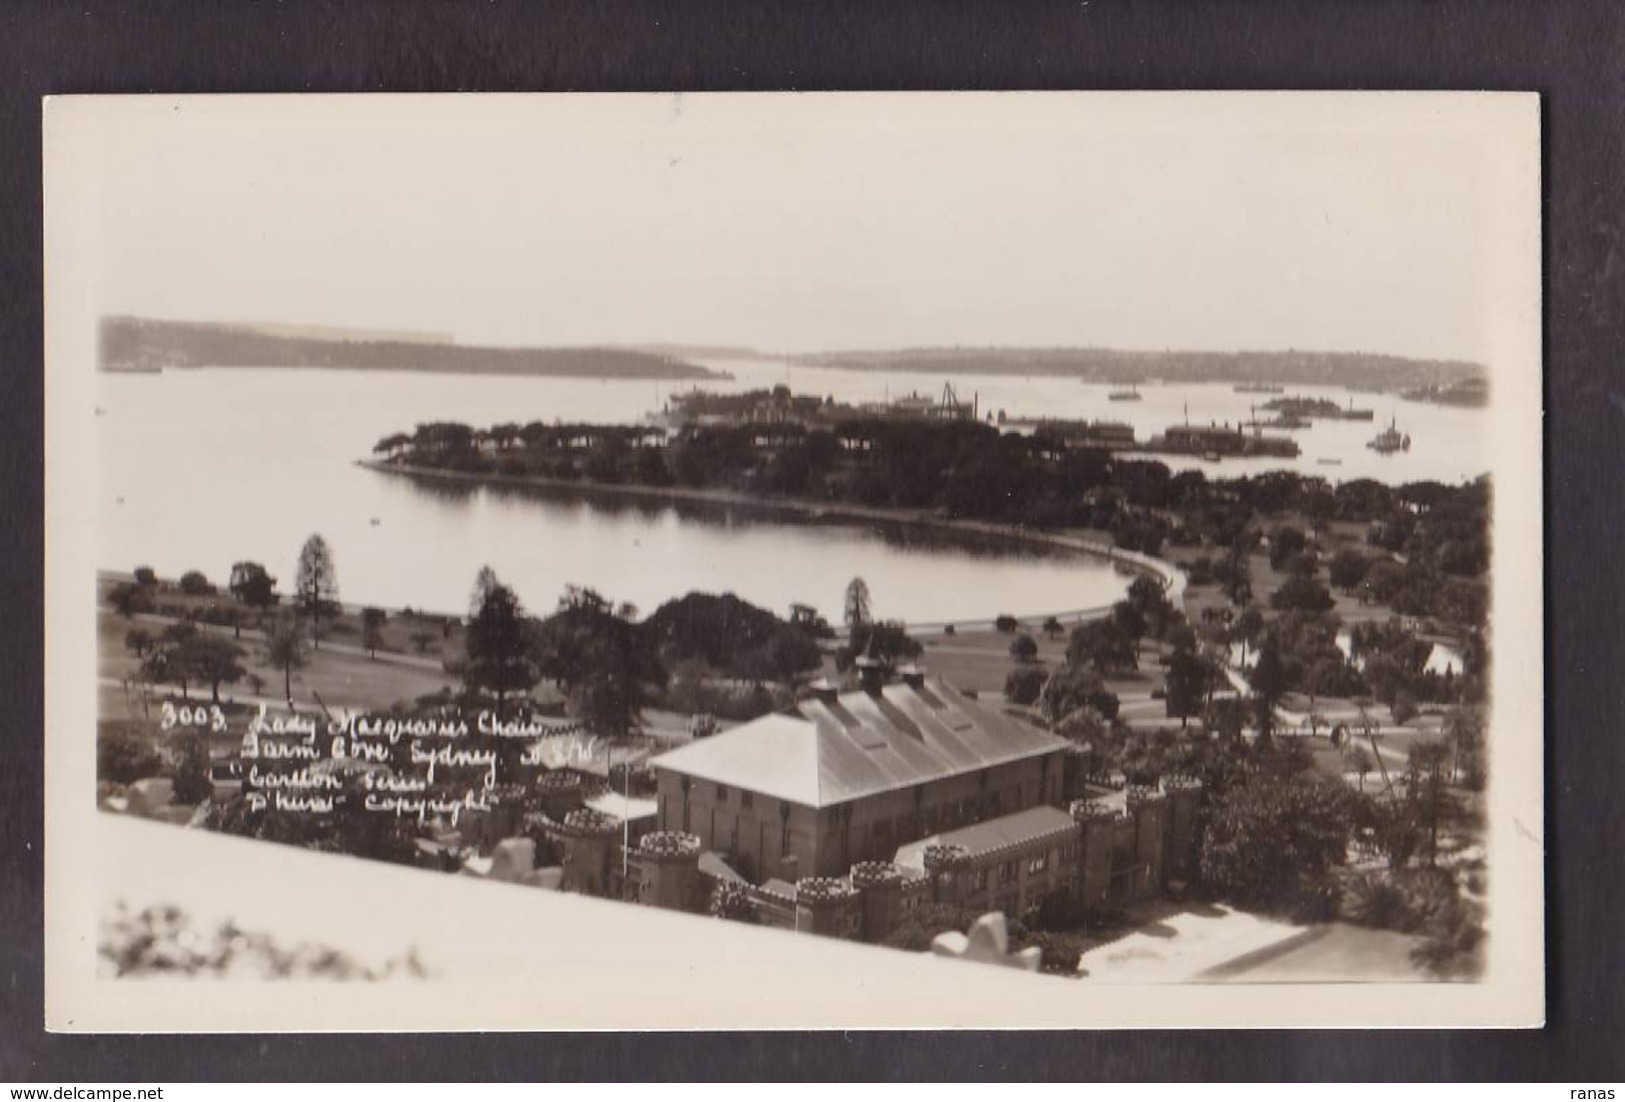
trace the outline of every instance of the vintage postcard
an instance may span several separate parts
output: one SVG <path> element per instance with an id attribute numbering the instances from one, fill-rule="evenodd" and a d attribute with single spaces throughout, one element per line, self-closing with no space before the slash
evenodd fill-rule
<path id="1" fill-rule="evenodd" d="M 1539 100 L 1521 94 L 1069 94 L 62 97 L 44 103 L 47 360 L 47 1019 L 69 1031 L 883 1027 L 1532 1026 L 1544 1018 Z"/>

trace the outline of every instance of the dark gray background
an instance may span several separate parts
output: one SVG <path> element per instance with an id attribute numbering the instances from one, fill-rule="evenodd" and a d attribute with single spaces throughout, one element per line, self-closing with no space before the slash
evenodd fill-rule
<path id="1" fill-rule="evenodd" d="M 1554 1079 L 1576 1084 L 1625 1078 L 1620 930 L 1625 929 L 1622 728 L 1625 711 L 1625 594 L 1620 593 L 1625 380 L 1622 137 L 1625 133 L 1625 18 L 1615 1 L 1223 0 L 1202 4 L 1070 0 L 1064 3 L 671 3 L 381 2 L 5 3 L 0 16 L 0 559 L 0 740 L 0 1080 L 46 1082 L 303 1079 L 831 1078 Z M 144 92 L 893 89 L 1124 89 L 1128 88 L 1503 89 L 1543 93 L 1547 407 L 1547 550 L 1549 1027 L 1529 1032 L 1005 1034 L 508 1035 L 424 1037 L 50 1037 L 42 1024 L 42 398 L 39 96 L 51 93 Z M 1497 639 L 1503 661 L 1543 640 Z"/>

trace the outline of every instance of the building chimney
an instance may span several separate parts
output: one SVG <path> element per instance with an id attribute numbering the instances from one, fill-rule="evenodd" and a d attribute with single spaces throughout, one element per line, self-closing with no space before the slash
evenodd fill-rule
<path id="1" fill-rule="evenodd" d="M 837 686 L 824 677 L 820 677 L 809 686 L 812 697 L 828 707 L 837 703 L 839 691 Z"/>
<path id="2" fill-rule="evenodd" d="M 880 697 L 886 678 L 885 671 L 879 660 L 867 655 L 858 657 L 855 664 L 858 671 L 861 690 L 873 697 Z"/>

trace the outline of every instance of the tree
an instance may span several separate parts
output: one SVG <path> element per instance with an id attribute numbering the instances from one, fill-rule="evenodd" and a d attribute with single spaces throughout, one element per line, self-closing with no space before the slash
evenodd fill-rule
<path id="1" fill-rule="evenodd" d="M 241 560 L 233 565 L 228 586 L 229 591 L 244 605 L 263 610 L 276 604 L 278 599 L 275 590 L 276 579 L 269 575 L 260 563 Z"/>
<path id="2" fill-rule="evenodd" d="M 1418 818 L 1428 834 L 1428 864 L 1433 867 L 1437 862 L 1439 833 L 1442 826 L 1450 820 L 1456 809 L 1454 799 L 1447 789 L 1447 762 L 1450 749 L 1443 742 L 1415 743 L 1409 753 L 1406 779 L 1407 797 L 1417 809 Z"/>
<path id="3" fill-rule="evenodd" d="M 529 657 L 525 620 L 521 604 L 512 590 L 496 581 L 485 592 L 482 603 L 470 622 L 465 642 L 467 660 L 464 677 L 470 687 L 494 693 L 500 710 L 508 693 L 526 691 L 536 682 L 538 674 Z"/>
<path id="4" fill-rule="evenodd" d="M 1325 611 L 1334 607 L 1335 602 L 1326 588 L 1306 575 L 1295 573 L 1271 595 L 1271 607 L 1283 610 L 1297 610 L 1314 612 Z"/>
<path id="5" fill-rule="evenodd" d="M 1256 718 L 1261 744 L 1269 745 L 1274 729 L 1274 708 L 1286 688 L 1285 672 L 1277 646 L 1272 639 L 1265 642 L 1258 652 L 1258 659 L 1252 671 L 1250 683 L 1256 708 Z"/>
<path id="6" fill-rule="evenodd" d="M 638 728 L 643 710 L 653 704 L 669 679 L 653 633 L 617 614 L 609 603 L 594 592 L 571 587 L 558 612 L 534 628 L 530 651 L 538 671 L 565 686 L 573 713 L 594 733 L 609 736 L 624 735 Z"/>
<path id="7" fill-rule="evenodd" d="M 1142 626 L 1139 631 L 1130 633 L 1137 638 L 1149 632 L 1160 637 L 1166 629 L 1174 610 L 1168 599 L 1165 587 L 1160 579 L 1142 573 L 1137 576 L 1129 586 L 1127 599 L 1139 615 Z"/>
<path id="8" fill-rule="evenodd" d="M 1344 785 L 1307 771 L 1282 775 L 1253 774 L 1212 803 L 1201 847 L 1200 866 L 1203 881 L 1226 901 L 1244 905 L 1301 912 L 1315 909 L 1330 869 L 1343 861 L 1354 819 L 1355 797 Z"/>
<path id="9" fill-rule="evenodd" d="M 189 684 L 199 676 L 195 662 L 196 653 L 191 646 L 196 636 L 196 629 L 191 624 L 177 623 L 167 626 L 147 654 L 142 664 L 142 675 L 153 684 L 172 683 L 180 688 L 184 699 L 189 697 Z"/>
<path id="10" fill-rule="evenodd" d="M 822 657 L 817 640 L 822 620 L 807 606 L 792 606 L 792 616 L 800 619 L 787 623 L 769 611 L 751 604 L 730 593 L 719 596 L 695 592 L 662 604 L 643 626 L 656 637 L 663 657 L 669 664 L 697 660 L 713 671 L 734 677 L 755 680 L 790 680 L 805 670 L 819 666 Z"/>
<path id="11" fill-rule="evenodd" d="M 858 633 L 854 645 L 837 649 L 835 656 L 836 668 L 844 674 L 860 655 L 871 656 L 879 662 L 882 670 L 888 673 L 894 670 L 900 661 L 910 661 L 919 657 L 923 650 L 922 644 L 906 633 L 903 623 L 895 621 L 880 621 L 869 624 Z"/>
<path id="12" fill-rule="evenodd" d="M 152 611 L 153 601 L 149 588 L 130 583 L 118 583 L 109 590 L 108 597 L 109 603 L 119 614 L 127 619 L 131 619 L 138 615 Z"/>
<path id="13" fill-rule="evenodd" d="M 1182 729 L 1186 726 L 1189 716 L 1201 713 L 1209 671 L 1192 647 L 1180 646 L 1173 651 L 1166 679 L 1166 714 L 1171 717 L 1178 716 Z"/>
<path id="14" fill-rule="evenodd" d="M 1371 561 L 1354 549 L 1344 549 L 1332 557 L 1328 568 L 1329 580 L 1332 585 L 1351 595 L 1362 584 Z"/>
<path id="15" fill-rule="evenodd" d="M 476 616 L 484 606 L 490 592 L 502 583 L 494 571 L 489 565 L 485 565 L 478 571 L 470 600 L 469 613 L 470 620 Z"/>
<path id="16" fill-rule="evenodd" d="M 1106 689 L 1098 671 L 1089 665 L 1069 663 L 1054 672 L 1045 682 L 1039 696 L 1038 703 L 1041 714 L 1053 725 L 1060 725 L 1069 717 L 1081 710 L 1087 709 L 1108 721 L 1115 718 L 1120 707 L 1118 698 Z"/>
<path id="17" fill-rule="evenodd" d="M 1049 675 L 1041 666 L 1028 665 L 1011 670 L 1007 675 L 1004 688 L 1004 695 L 1010 703 L 1023 706 L 1033 705 L 1037 701 Z"/>
<path id="18" fill-rule="evenodd" d="M 1047 618 L 1041 628 L 1049 639 L 1057 639 L 1064 634 L 1064 628 L 1058 618 L 1052 615 Z"/>
<path id="19" fill-rule="evenodd" d="M 1135 603 L 1128 600 L 1122 600 L 1112 606 L 1111 621 L 1123 635 L 1136 642 L 1146 634 L 1149 625 L 1147 617 Z"/>
<path id="20" fill-rule="evenodd" d="M 1103 674 L 1127 672 L 1138 668 L 1137 649 L 1133 639 L 1122 630 L 1113 619 L 1082 624 L 1073 630 L 1067 649 L 1067 662 L 1074 664 L 1092 664 Z"/>
<path id="21" fill-rule="evenodd" d="M 1280 570 L 1295 556 L 1302 554 L 1307 549 L 1307 540 L 1303 531 L 1291 526 L 1280 526 L 1272 533 L 1270 540 L 1269 560 L 1272 568 Z"/>
<path id="22" fill-rule="evenodd" d="M 222 683 L 233 684 L 242 678 L 246 671 L 239 661 L 244 653 L 241 648 L 226 640 L 210 635 L 196 635 L 180 644 L 183 655 L 182 660 L 198 679 L 210 686 L 212 702 L 219 703 L 219 688 Z"/>
<path id="23" fill-rule="evenodd" d="M 137 566 L 133 572 L 134 583 L 143 588 L 151 588 L 157 586 L 157 580 L 154 570 L 148 566 Z"/>
<path id="24" fill-rule="evenodd" d="M 303 637 L 298 625 L 290 615 L 283 615 L 278 617 L 267 626 L 265 634 L 265 654 L 267 662 L 284 673 L 285 698 L 291 706 L 293 699 L 291 689 L 291 674 L 294 669 L 303 667 L 306 662 Z"/>
<path id="25" fill-rule="evenodd" d="M 1480 791 L 1484 788 L 1487 778 L 1482 716 L 1475 707 L 1459 707 L 1451 710 L 1444 721 L 1443 732 L 1452 747 L 1454 762 L 1453 772 L 1463 786 L 1471 791 Z"/>
<path id="26" fill-rule="evenodd" d="M 320 637 L 320 620 L 323 614 L 335 607 L 338 599 L 338 586 L 331 551 L 321 534 L 313 534 L 306 542 L 300 553 L 297 571 L 296 590 L 299 606 L 310 621 L 312 645 L 319 649 Z"/>
<path id="27" fill-rule="evenodd" d="M 1237 607 L 1244 606 L 1252 597 L 1250 567 L 1245 549 L 1236 552 L 1215 562 L 1212 569 L 1214 578 L 1220 585 L 1228 600 Z"/>
<path id="28" fill-rule="evenodd" d="M 215 588 L 201 571 L 191 570 L 183 574 L 179 582 L 179 587 L 182 593 L 191 596 L 203 596 L 214 592 Z"/>
<path id="29" fill-rule="evenodd" d="M 1364 777 L 1374 769 L 1374 763 L 1369 753 L 1362 747 L 1355 747 L 1348 756 L 1349 767 L 1356 773 L 1359 779 L 1360 791 L 1364 791 Z"/>
<path id="30" fill-rule="evenodd" d="M 869 587 L 861 577 L 854 577 L 847 587 L 844 602 L 843 621 L 847 625 L 852 646 L 856 649 L 858 633 L 871 617 L 871 607 Z"/>
<path id="31" fill-rule="evenodd" d="M 1034 638 L 1024 633 L 1017 636 L 1011 643 L 1009 649 L 1012 658 L 1021 663 L 1031 663 L 1037 658 L 1038 648 Z"/>
<path id="32" fill-rule="evenodd" d="M 363 632 L 362 644 L 368 651 L 370 657 L 375 659 L 377 650 L 383 644 L 382 629 L 387 619 L 387 613 L 381 608 L 369 606 L 362 610 Z"/>

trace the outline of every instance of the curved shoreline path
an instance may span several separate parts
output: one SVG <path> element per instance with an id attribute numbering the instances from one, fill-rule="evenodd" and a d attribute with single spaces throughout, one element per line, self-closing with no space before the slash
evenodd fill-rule
<path id="1" fill-rule="evenodd" d="M 453 471 L 359 458 L 357 466 L 377 472 L 430 481 L 452 482 L 467 485 L 499 485 L 574 492 L 589 495 L 629 497 L 662 501 L 775 510 L 805 518 L 849 520 L 929 528 L 947 532 L 1008 540 L 1092 555 L 1157 579 L 1176 607 L 1183 601 L 1185 573 L 1165 560 L 1092 539 L 988 522 L 945 517 L 931 513 L 793 498 L 764 498 L 736 491 L 561 479 L 542 476 Z M 1064 623 L 1081 623 L 1108 615 L 1111 604 L 1088 608 L 1048 611 L 1023 617 L 1023 621 L 1053 617 Z M 951 624 L 958 630 L 993 629 L 995 619 L 933 622 L 904 621 L 910 631 L 939 633 Z"/>

